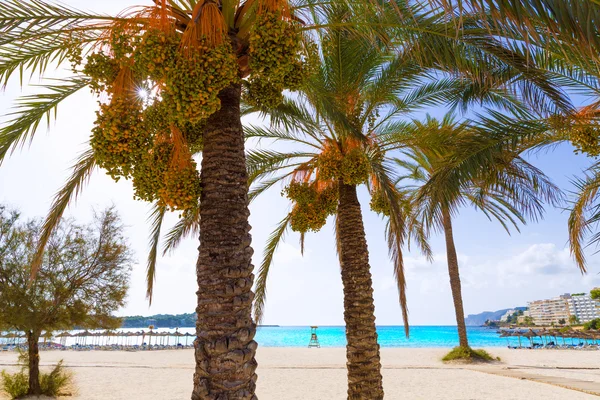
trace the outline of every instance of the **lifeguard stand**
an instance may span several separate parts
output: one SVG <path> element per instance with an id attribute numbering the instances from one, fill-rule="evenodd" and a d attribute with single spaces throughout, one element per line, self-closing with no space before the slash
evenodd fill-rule
<path id="1" fill-rule="evenodd" d="M 316 331 L 318 327 L 316 326 L 311 326 L 311 336 L 308 347 L 310 348 L 315 347 L 320 348 L 320 346 L 317 335 Z"/>

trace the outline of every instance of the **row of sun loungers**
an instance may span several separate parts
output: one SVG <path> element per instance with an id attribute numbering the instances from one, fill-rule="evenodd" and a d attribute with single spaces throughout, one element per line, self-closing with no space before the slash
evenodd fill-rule
<path id="1" fill-rule="evenodd" d="M 508 346 L 509 349 L 545 349 L 568 350 L 600 350 L 600 345 L 596 344 L 578 343 L 580 344 L 567 344 L 557 345 L 552 342 L 547 344 L 537 343 L 533 343 L 533 345 L 527 346 Z"/>
<path id="2" fill-rule="evenodd" d="M 134 351 L 167 350 L 171 350 L 188 349 L 193 348 L 193 345 L 186 345 L 181 343 L 172 345 L 150 345 L 146 344 L 140 345 L 119 345 L 115 344 L 101 345 L 80 345 L 78 344 L 70 346 L 63 346 L 59 344 L 54 343 L 50 344 L 40 344 L 39 346 L 40 350 L 57 350 L 61 351 L 64 350 L 87 351 Z M 16 345 L 5 345 L 0 347 L 0 351 L 15 351 L 20 348 L 25 350 L 27 346 L 23 344 L 18 344 Z"/>

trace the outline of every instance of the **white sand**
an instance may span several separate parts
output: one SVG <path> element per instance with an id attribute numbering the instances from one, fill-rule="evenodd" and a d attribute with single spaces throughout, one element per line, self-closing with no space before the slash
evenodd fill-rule
<path id="1" fill-rule="evenodd" d="M 599 397 L 547 384 L 495 375 L 473 370 L 470 366 L 444 365 L 439 360 L 448 349 L 387 349 L 382 349 L 382 357 L 385 393 L 388 400 L 407 399 L 477 400 L 482 399 L 574 400 L 595 399 Z M 190 349 L 169 351 L 125 352 L 95 352 L 53 351 L 41 353 L 42 366 L 48 366 L 62 358 L 74 374 L 77 394 L 70 398 L 87 400 L 104 399 L 124 400 L 139 399 L 186 399 L 190 398 L 193 369 L 193 353 Z M 259 363 L 257 396 L 262 400 L 307 400 L 346 399 L 345 349 L 260 348 L 257 357 Z M 511 350 L 501 349 L 488 349 L 493 355 L 502 357 L 502 364 L 472 368 L 498 372 L 507 368 L 532 374 L 590 381 L 600 386 L 600 352 L 573 351 Z M 15 370 L 16 353 L 0 353 L 0 368 Z"/>

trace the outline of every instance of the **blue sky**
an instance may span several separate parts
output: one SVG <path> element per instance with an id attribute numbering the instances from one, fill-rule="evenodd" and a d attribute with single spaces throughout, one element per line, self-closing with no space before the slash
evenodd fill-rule
<path id="1" fill-rule="evenodd" d="M 524 305 L 527 301 L 554 296 L 567 292 L 583 292 L 600 285 L 600 258 L 590 255 L 590 273 L 582 277 L 568 254 L 566 225 L 568 214 L 561 210 L 548 210 L 544 221 L 523 227 L 520 234 L 507 235 L 499 224 L 488 221 L 485 216 L 470 209 L 464 209 L 453 223 L 462 276 L 465 314 Z M 175 254 L 160 259 L 153 305 L 149 308 L 145 296 L 145 262 L 147 247 L 149 205 L 134 200 L 130 182 L 122 181 L 116 183 L 98 169 L 78 202 L 69 208 L 69 214 L 83 220 L 90 220 L 92 207 L 102 208 L 115 203 L 127 226 L 127 232 L 138 259 L 132 275 L 132 285 L 126 307 L 120 315 L 192 312 L 195 306 L 195 268 L 198 243 L 196 239 L 186 241 Z M 334 247 L 332 226 L 330 222 L 320 233 L 307 235 L 305 257 L 300 256 L 297 234 L 289 234 L 277 254 L 269 282 L 267 304 L 264 323 L 287 325 L 343 325 L 342 288 L 338 262 Z M 41 128 L 30 146 L 18 151 L 0 167 L 0 202 L 19 208 L 25 217 L 43 217 L 47 211 L 53 195 L 69 174 L 69 169 L 77 154 L 85 147 L 95 116 L 96 103 L 91 94 L 84 91 L 65 102 L 58 110 L 58 120 L 47 130 Z M 431 238 L 436 261 L 429 263 L 416 252 L 406 253 L 410 318 L 412 324 L 455 324 L 454 315 L 445 262 L 445 249 L 441 236 Z M 359 191 L 365 220 L 375 292 L 377 324 L 401 324 L 397 293 L 385 242 L 383 221 L 369 209 L 367 192 L 364 188 Z M 263 246 L 269 233 L 288 210 L 288 201 L 281 197 L 278 186 L 250 205 L 255 265 L 260 264 Z M 591 163 L 589 158 L 575 155 L 569 145 L 561 145 L 554 151 L 533 156 L 531 160 L 566 190 L 571 188 L 570 179 Z M 19 88 L 18 81 L 12 80 L 0 98 L 0 114 L 7 114 L 15 97 L 31 91 Z M 111 0 L 96 4 L 95 10 L 114 12 L 137 2 Z M 86 9 L 89 3 L 82 0 L 67 0 L 67 4 Z M 176 222 L 177 214 L 169 217 L 170 224 Z M 246 122 L 259 123 L 255 118 Z"/>

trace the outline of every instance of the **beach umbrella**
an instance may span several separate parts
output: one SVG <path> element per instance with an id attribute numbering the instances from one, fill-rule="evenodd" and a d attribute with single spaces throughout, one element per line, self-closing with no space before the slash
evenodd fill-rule
<path id="1" fill-rule="evenodd" d="M 529 339 L 532 346 L 533 346 L 533 342 L 532 338 L 540 335 L 538 335 L 538 334 L 531 329 L 523 334 L 523 336 L 528 338 Z"/>
<path id="2" fill-rule="evenodd" d="M 496 333 L 498 333 L 501 335 L 498 337 L 502 338 L 506 338 L 507 342 L 507 344 L 510 348 L 510 342 L 508 338 L 511 336 L 510 332 L 504 330 L 500 330 Z"/>
<path id="3" fill-rule="evenodd" d="M 186 340 L 186 348 L 188 344 L 188 337 L 192 336 L 191 334 L 186 332 L 185 334 Z"/>
<path id="4" fill-rule="evenodd" d="M 547 336 L 551 336 L 549 331 L 544 328 L 545 329 L 541 329 L 543 330 L 538 331 L 538 334 L 542 339 L 544 343 L 545 344 L 549 343 L 548 342 Z"/>
<path id="5" fill-rule="evenodd" d="M 511 336 L 516 337 L 518 337 L 519 345 L 520 349 L 522 347 L 521 340 L 521 331 L 520 333 L 517 329 L 517 331 L 514 331 L 511 335 Z"/>

